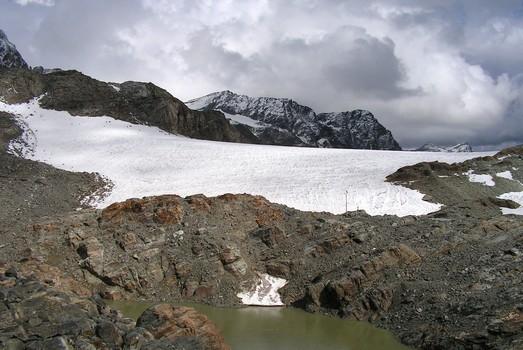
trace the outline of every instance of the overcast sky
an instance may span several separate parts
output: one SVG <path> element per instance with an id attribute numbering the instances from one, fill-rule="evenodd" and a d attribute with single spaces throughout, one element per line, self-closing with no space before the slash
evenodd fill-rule
<path id="1" fill-rule="evenodd" d="M 0 25 L 30 65 L 77 69 L 98 79 L 119 82 L 129 80 L 151 81 L 183 100 L 226 89 L 253 96 L 289 97 L 320 112 L 368 109 L 393 133 L 402 146 L 410 147 L 429 142 L 448 144 L 467 141 L 475 145 L 497 145 L 503 143 L 523 143 L 523 0 L 427 0 L 421 1 L 399 0 L 237 0 L 0 0 Z"/>

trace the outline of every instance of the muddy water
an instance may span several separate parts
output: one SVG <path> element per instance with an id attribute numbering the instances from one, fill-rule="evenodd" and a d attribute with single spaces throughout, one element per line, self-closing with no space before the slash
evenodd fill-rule
<path id="1" fill-rule="evenodd" d="M 293 349 L 306 350 L 407 350 L 408 348 L 400 344 L 389 332 L 377 328 L 365 322 L 348 321 L 326 316 L 311 314 L 292 308 L 262 308 L 258 307 L 238 308 L 220 308 L 203 305 L 188 305 L 207 315 L 219 328 L 226 340 L 233 350 L 289 350 Z M 136 319 L 152 303 L 140 302 L 119 301 L 110 303 L 115 308 L 119 310 L 126 316 Z"/>

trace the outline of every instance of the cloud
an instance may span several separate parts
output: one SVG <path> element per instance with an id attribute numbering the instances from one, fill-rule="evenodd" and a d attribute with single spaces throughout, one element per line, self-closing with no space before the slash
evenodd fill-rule
<path id="1" fill-rule="evenodd" d="M 16 3 L 22 6 L 32 5 L 32 4 L 44 6 L 54 6 L 55 4 L 54 0 L 15 0 Z"/>
<path id="2" fill-rule="evenodd" d="M 153 81 L 183 100 L 224 89 L 254 95 L 290 97 L 319 111 L 339 111 L 358 108 L 370 109 L 391 130 L 403 146 L 415 146 L 425 142 L 452 143 L 467 141 L 480 145 L 523 141 L 523 85 L 521 75 L 523 62 L 517 58 L 523 56 L 523 8 L 519 1 L 492 2 L 488 0 L 429 0 L 422 2 L 410 0 L 277 0 L 171 1 L 165 0 L 57 1 L 54 7 L 34 7 L 29 11 L 8 7 L 0 20 L 8 25 L 5 32 L 19 40 L 16 44 L 30 63 L 79 69 L 100 79 L 116 81 L 131 80 Z M 22 23 L 33 23 L 29 29 Z"/>

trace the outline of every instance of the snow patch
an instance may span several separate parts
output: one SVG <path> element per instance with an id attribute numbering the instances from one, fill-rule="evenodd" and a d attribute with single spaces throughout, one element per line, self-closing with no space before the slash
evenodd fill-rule
<path id="1" fill-rule="evenodd" d="M 286 285 L 287 281 L 284 279 L 265 274 L 258 274 L 259 280 L 253 287 L 246 291 L 238 293 L 237 295 L 245 305 L 260 306 L 285 306 L 280 297 L 278 290 Z"/>
<path id="2" fill-rule="evenodd" d="M 251 118 L 245 116 L 234 114 L 229 114 L 224 112 L 220 110 L 220 112 L 224 113 L 225 117 L 229 120 L 230 120 L 232 124 L 241 124 L 249 126 L 255 128 L 259 128 L 266 127 L 267 125 L 261 122 L 255 120 Z"/>
<path id="3" fill-rule="evenodd" d="M 511 200 L 521 205 L 520 206 L 520 207 L 515 209 L 507 208 L 501 208 L 504 215 L 514 214 L 515 215 L 523 215 L 523 192 L 509 192 L 498 196 L 498 198 Z"/>
<path id="4" fill-rule="evenodd" d="M 120 86 L 119 86 L 115 84 L 109 84 L 115 91 L 120 92 L 121 89 Z"/>
<path id="5" fill-rule="evenodd" d="M 136 125 L 108 117 L 73 117 L 66 112 L 42 109 L 36 99 L 29 103 L 14 105 L 0 103 L 0 110 L 19 115 L 17 119 L 24 125 L 23 141 L 11 144 L 10 150 L 26 158 L 47 163 L 64 170 L 96 172 L 111 180 L 114 185 L 110 194 L 94 204 L 99 208 L 130 198 L 166 194 L 185 196 L 201 193 L 210 196 L 232 193 L 247 193 L 263 196 L 273 202 L 308 211 L 327 211 L 337 214 L 352 210 L 361 209 L 372 215 L 422 215 L 438 210 L 440 205 L 423 201 L 423 193 L 385 182 L 385 177 L 401 167 L 425 161 L 442 161 L 453 163 L 488 154 L 460 153 L 439 153 L 306 148 L 228 143 L 192 139 L 167 133 L 155 127 Z"/>
<path id="6" fill-rule="evenodd" d="M 513 180 L 513 177 L 511 172 L 509 171 L 505 171 L 503 172 L 497 173 L 496 176 L 502 178 L 510 180 Z"/>
<path id="7" fill-rule="evenodd" d="M 495 186 L 495 183 L 492 176 L 487 174 L 474 174 L 472 169 L 467 172 L 463 174 L 469 176 L 469 181 L 472 182 L 476 183 L 480 183 L 486 186 L 491 186 L 489 187 Z"/>

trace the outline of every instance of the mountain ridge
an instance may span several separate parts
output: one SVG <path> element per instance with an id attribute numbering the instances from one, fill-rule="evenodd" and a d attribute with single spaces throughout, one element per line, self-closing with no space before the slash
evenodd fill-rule
<path id="1" fill-rule="evenodd" d="M 273 144 L 278 143 L 266 135 L 285 134 L 288 140 L 293 140 L 295 146 L 370 149 L 401 150 L 401 147 L 394 138 L 391 132 L 380 123 L 371 112 L 359 109 L 337 113 L 316 113 L 312 108 L 300 104 L 289 98 L 261 97 L 253 97 L 234 93 L 229 90 L 224 90 L 206 95 L 186 102 L 189 107 L 198 110 L 218 110 L 226 114 L 229 119 L 235 120 L 235 116 L 246 117 L 263 124 L 256 126 L 243 123 L 236 118 L 239 123 L 248 126 L 253 133 L 260 138 L 262 143 Z"/>

